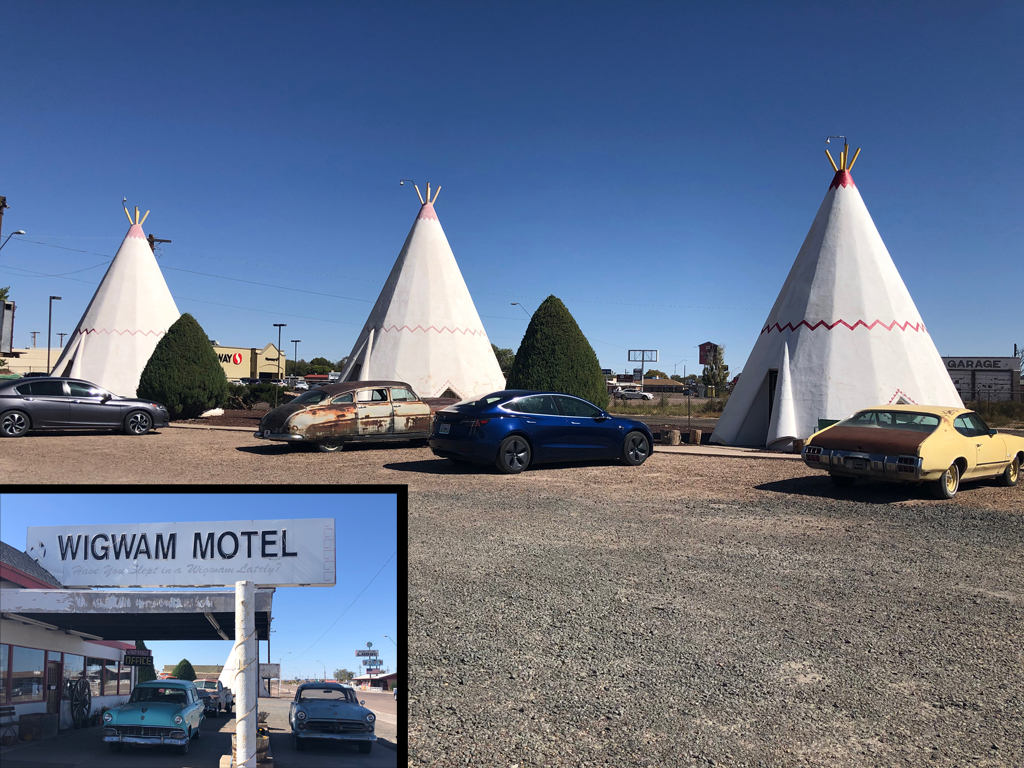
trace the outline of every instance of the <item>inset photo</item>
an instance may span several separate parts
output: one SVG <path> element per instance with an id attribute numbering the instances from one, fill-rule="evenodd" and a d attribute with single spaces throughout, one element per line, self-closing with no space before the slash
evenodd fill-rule
<path id="1" fill-rule="evenodd" d="M 394 487 L 362 492 L 317 493 L 263 488 L 257 492 L 153 493 L 0 493 L 0 750 L 5 768 L 54 764 L 77 768 L 153 765 L 317 768 L 340 765 L 396 768 L 405 749 L 405 727 L 399 725 L 399 698 L 405 686 L 405 586 L 398 581 L 406 562 L 405 546 L 399 547 L 399 522 L 407 516 L 405 488 Z"/>

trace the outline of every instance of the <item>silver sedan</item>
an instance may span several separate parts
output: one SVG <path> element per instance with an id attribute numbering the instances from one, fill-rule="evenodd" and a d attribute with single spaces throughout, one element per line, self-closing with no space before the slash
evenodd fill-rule
<path id="1" fill-rule="evenodd" d="M 123 431 L 130 435 L 143 435 L 155 428 L 168 426 L 169 416 L 166 407 L 150 400 L 122 397 L 109 392 L 89 382 L 67 378 L 48 377 L 40 378 L 18 379 L 0 383 L 0 437 L 21 437 L 29 431 L 71 429 L 109 429 Z"/>

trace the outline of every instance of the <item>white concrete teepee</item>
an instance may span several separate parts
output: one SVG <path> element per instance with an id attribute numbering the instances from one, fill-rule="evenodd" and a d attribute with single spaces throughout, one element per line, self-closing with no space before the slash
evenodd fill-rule
<path id="1" fill-rule="evenodd" d="M 393 268 L 353 348 L 341 377 L 341 381 L 377 379 L 406 381 L 420 397 L 440 397 L 449 389 L 460 398 L 469 398 L 504 389 L 505 381 L 482 323 L 434 209 L 439 186 L 431 201 L 429 183 L 426 202 L 416 187 L 422 206 Z"/>
<path id="2" fill-rule="evenodd" d="M 141 374 L 159 340 L 180 315 L 142 228 L 148 212 L 140 220 L 137 207 L 134 220 L 126 209 L 131 226 L 79 323 L 50 374 L 85 379 L 121 396 L 135 397 Z"/>
<path id="3" fill-rule="evenodd" d="M 834 420 L 845 418 L 865 407 L 899 403 L 963 406 L 911 297 L 870 216 L 849 172 L 860 150 L 850 161 L 844 146 L 838 167 L 829 155 L 836 174 L 711 438 L 714 443 L 766 446 L 778 450 L 790 450 L 794 439 L 804 439 L 818 429 L 819 419 Z"/>

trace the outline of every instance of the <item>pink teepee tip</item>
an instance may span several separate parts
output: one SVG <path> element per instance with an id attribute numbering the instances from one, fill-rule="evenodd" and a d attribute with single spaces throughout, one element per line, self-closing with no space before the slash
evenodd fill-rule
<path id="1" fill-rule="evenodd" d="M 127 234 L 127 237 L 135 237 L 145 239 L 146 236 L 140 224 L 133 224 L 130 228 Z"/>

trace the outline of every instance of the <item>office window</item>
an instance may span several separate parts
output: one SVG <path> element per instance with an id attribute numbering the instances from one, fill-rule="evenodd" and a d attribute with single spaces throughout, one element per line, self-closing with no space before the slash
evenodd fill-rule
<path id="1" fill-rule="evenodd" d="M 11 646 L 11 704 L 18 703 L 40 701 L 44 698 L 44 684 L 45 654 L 43 650 Z"/>
<path id="2" fill-rule="evenodd" d="M 0 644 L 0 705 L 7 703 L 7 678 L 9 666 L 9 646 L 5 644 Z"/>
<path id="3" fill-rule="evenodd" d="M 96 697 L 102 695 L 102 672 L 104 663 L 103 659 L 87 657 L 86 662 L 86 676 L 89 681 L 91 696 Z"/>
<path id="4" fill-rule="evenodd" d="M 63 698 L 67 700 L 71 699 L 71 690 L 78 679 L 83 677 L 85 673 L 85 657 L 79 655 L 65 654 L 64 657 L 63 680 Z"/>
<path id="5" fill-rule="evenodd" d="M 120 668 L 119 678 L 118 695 L 125 696 L 129 695 L 131 692 L 131 674 L 132 668 L 122 665 Z"/>
<path id="6" fill-rule="evenodd" d="M 104 695 L 117 695 L 118 691 L 119 667 L 119 663 L 116 661 L 105 660 Z"/>

